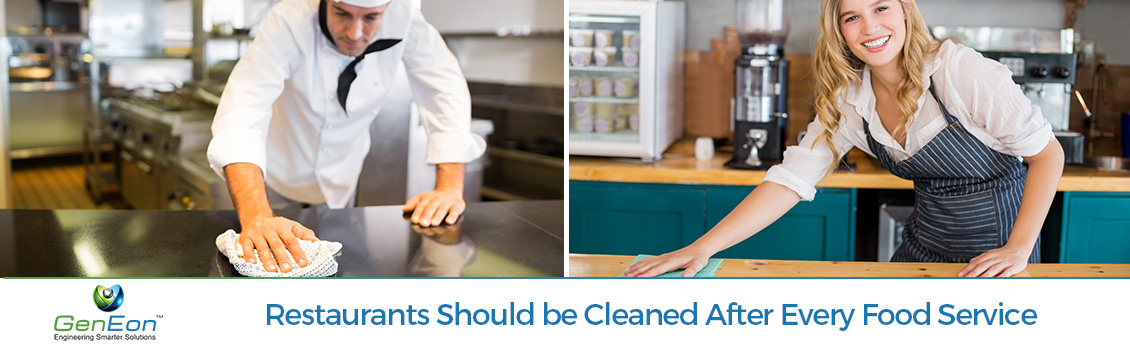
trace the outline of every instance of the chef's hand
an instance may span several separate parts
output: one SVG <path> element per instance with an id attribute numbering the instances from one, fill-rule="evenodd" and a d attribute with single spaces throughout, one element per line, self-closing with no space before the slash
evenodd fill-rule
<path id="1" fill-rule="evenodd" d="M 466 204 L 463 199 L 461 189 L 442 187 L 431 191 L 424 192 L 414 197 L 408 201 L 403 208 L 403 212 L 412 212 L 411 221 L 414 223 L 424 227 L 439 225 L 444 222 L 445 215 L 447 224 L 454 224 L 466 208 Z"/>
<path id="2" fill-rule="evenodd" d="M 956 275 L 959 277 L 1009 277 L 1018 274 L 1026 268 L 1028 259 L 1031 252 L 1031 248 L 1025 249 L 1018 249 L 1010 247 L 1007 244 L 1003 247 L 990 250 L 972 259 L 969 264 Z"/>
<path id="3" fill-rule="evenodd" d="M 267 217 L 254 220 L 244 227 L 239 239 L 242 246 L 244 259 L 250 263 L 255 263 L 255 250 L 262 262 L 265 270 L 271 272 L 276 272 L 276 262 L 279 272 L 285 273 L 293 270 L 293 262 L 287 256 L 287 250 L 301 268 L 307 266 L 308 262 L 298 240 L 317 241 L 313 231 L 296 222 L 283 217 Z"/>
<path id="4" fill-rule="evenodd" d="M 453 245 L 458 243 L 461 241 L 462 227 L 460 223 L 462 217 L 458 218 L 456 223 L 447 225 L 440 225 L 425 227 L 415 224 L 411 225 L 413 231 L 419 234 L 426 236 L 439 243 L 446 245 Z"/>
<path id="5" fill-rule="evenodd" d="M 673 252 L 653 257 L 649 257 L 642 260 L 631 266 L 625 273 L 625 277 L 653 277 L 665 273 L 679 269 L 685 269 L 681 277 L 693 277 L 703 268 L 707 265 L 709 257 L 713 254 L 691 245 Z"/>

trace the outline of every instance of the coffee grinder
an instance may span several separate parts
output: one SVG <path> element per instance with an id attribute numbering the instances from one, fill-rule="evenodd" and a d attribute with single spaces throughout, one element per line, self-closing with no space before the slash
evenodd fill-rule
<path id="1" fill-rule="evenodd" d="M 743 47 L 740 55 L 734 63 L 735 87 L 731 111 L 733 119 L 733 157 L 725 166 L 746 169 L 765 169 L 780 161 L 783 154 L 787 120 L 787 102 L 786 91 L 788 62 L 784 58 L 783 49 L 788 32 L 786 0 L 737 0 L 737 31 Z"/>

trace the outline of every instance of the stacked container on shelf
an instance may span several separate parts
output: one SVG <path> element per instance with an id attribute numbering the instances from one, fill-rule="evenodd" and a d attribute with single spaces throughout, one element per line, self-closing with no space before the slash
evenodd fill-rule
<path id="1" fill-rule="evenodd" d="M 582 133 L 610 133 L 628 131 L 637 133 L 639 126 L 639 112 L 637 94 L 639 83 L 638 71 L 640 40 L 638 30 L 626 30 L 570 28 L 570 64 L 575 67 L 588 67 L 570 75 L 569 85 L 570 97 L 572 101 L 572 131 Z"/>
<path id="2" fill-rule="evenodd" d="M 685 3 L 677 1 L 596 1 L 574 0 L 569 2 L 568 32 L 569 48 L 566 53 L 569 64 L 569 151 L 570 155 L 628 157 L 650 162 L 661 158 L 664 151 L 681 136 L 683 128 L 682 104 L 683 98 Z"/>

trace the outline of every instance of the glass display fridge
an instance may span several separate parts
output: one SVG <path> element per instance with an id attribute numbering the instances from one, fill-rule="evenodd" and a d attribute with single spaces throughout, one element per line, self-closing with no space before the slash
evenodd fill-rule
<path id="1" fill-rule="evenodd" d="M 683 129 L 683 99 L 685 3 L 672 1 L 570 1 L 569 6 L 568 30 L 569 96 L 569 154 L 576 155 L 631 157 L 650 162 L 661 158 L 663 151 L 681 136 Z"/>

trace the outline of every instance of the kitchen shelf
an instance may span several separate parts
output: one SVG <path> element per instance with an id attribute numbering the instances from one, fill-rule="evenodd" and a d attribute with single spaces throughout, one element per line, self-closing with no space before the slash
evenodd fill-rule
<path id="1" fill-rule="evenodd" d="M 565 116 L 564 109 L 555 107 L 534 105 L 505 101 L 501 101 L 492 99 L 471 97 L 472 107 L 478 107 L 491 108 L 519 112 L 535 113 L 558 116 Z"/>
<path id="2" fill-rule="evenodd" d="M 243 34 L 223 35 L 221 34 L 217 35 L 213 35 L 209 33 L 205 38 L 205 40 L 215 40 L 219 41 L 219 40 L 242 41 L 253 41 L 255 37 L 253 37 L 248 34 Z"/>
<path id="3" fill-rule="evenodd" d="M 613 66 L 607 67 L 601 66 L 570 66 L 570 72 L 582 72 L 605 73 L 639 73 L 639 67 Z"/>
<path id="4" fill-rule="evenodd" d="M 559 39 L 563 37 L 565 33 L 562 29 L 544 29 L 522 30 L 514 30 L 507 28 L 501 28 L 496 31 L 490 32 L 485 31 L 481 32 L 453 32 L 441 33 L 441 36 L 446 39 L 449 38 L 554 38 Z"/>
<path id="5" fill-rule="evenodd" d="M 564 159 L 545 155 L 531 152 L 511 149 L 507 149 L 495 147 L 488 147 L 487 152 L 490 156 L 517 160 L 546 167 L 564 170 Z"/>
<path id="6" fill-rule="evenodd" d="M 604 97 L 572 97 L 569 102 L 579 102 L 602 103 L 608 103 L 631 104 L 635 104 L 639 103 L 639 98 L 626 98 Z"/>
<path id="7" fill-rule="evenodd" d="M 484 199 L 489 199 L 499 201 L 519 201 L 530 200 L 530 198 L 525 197 L 519 194 L 512 193 L 502 190 L 486 187 L 485 186 L 481 188 L 481 194 Z"/>
<path id="8" fill-rule="evenodd" d="M 578 14 L 580 15 L 571 15 L 568 20 L 571 22 L 605 23 L 632 24 L 640 24 L 639 17 L 630 17 L 596 16 Z"/>
<path id="9" fill-rule="evenodd" d="M 574 130 L 570 130 L 569 139 L 574 140 L 599 141 L 604 142 L 628 142 L 633 143 L 639 141 L 639 131 L 635 130 L 623 130 L 610 133 L 596 133 L 592 132 L 584 133 L 579 133 Z"/>
<path id="10" fill-rule="evenodd" d="M 80 89 L 90 89 L 89 83 L 61 82 L 49 81 L 51 82 L 21 82 L 9 83 L 9 91 L 14 92 L 43 92 L 64 91 L 68 91 Z"/>

